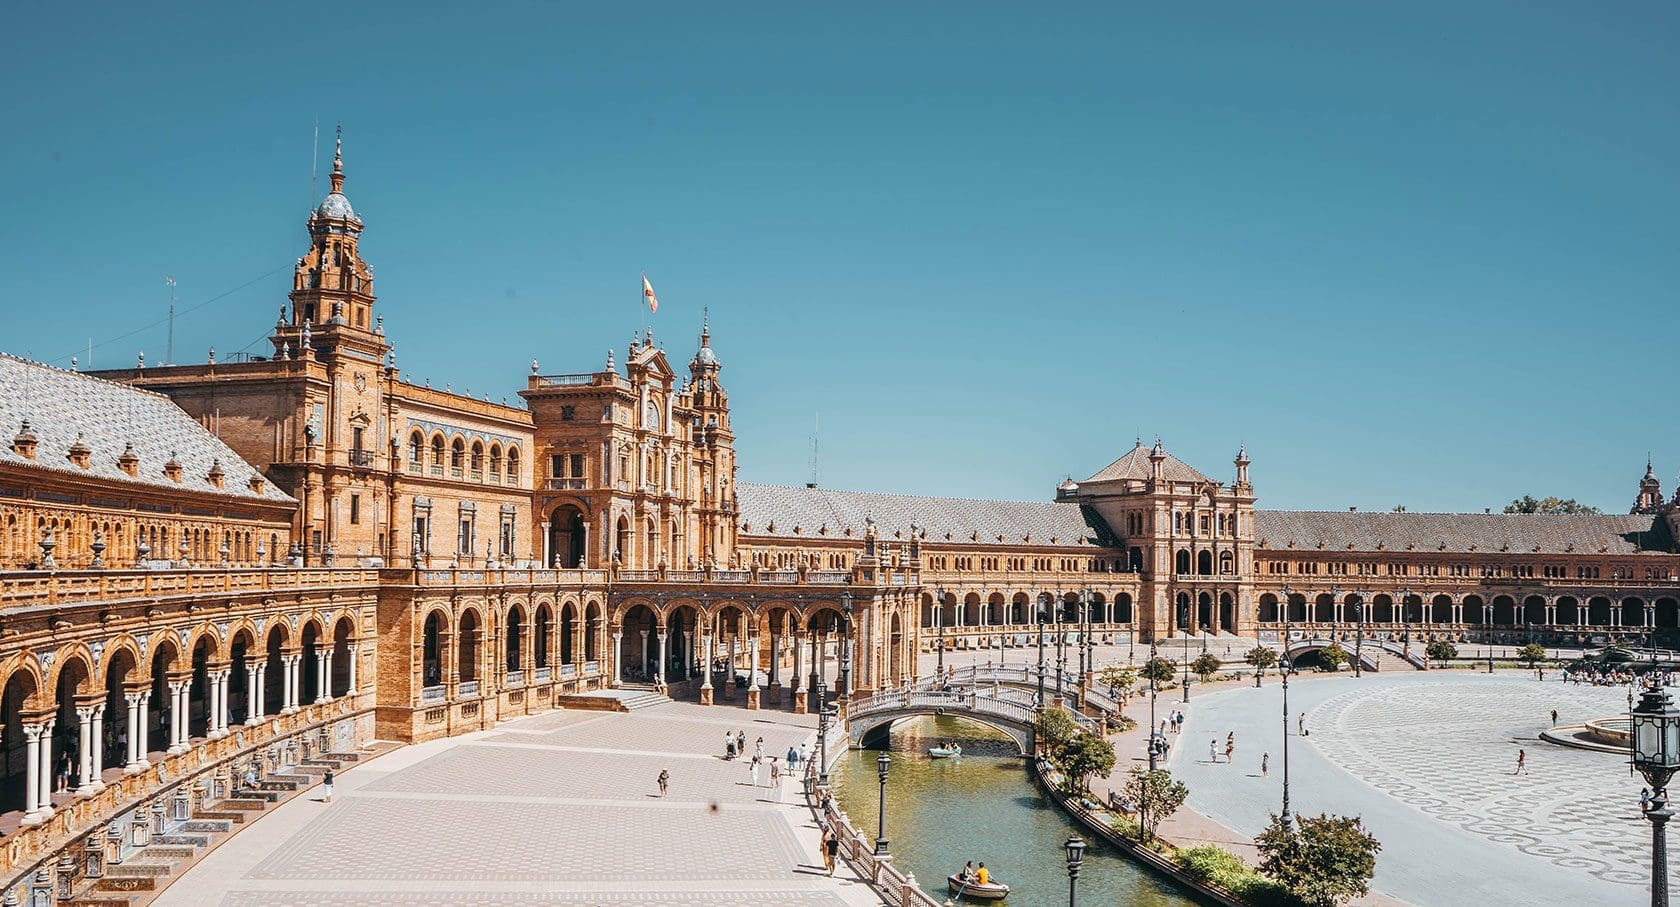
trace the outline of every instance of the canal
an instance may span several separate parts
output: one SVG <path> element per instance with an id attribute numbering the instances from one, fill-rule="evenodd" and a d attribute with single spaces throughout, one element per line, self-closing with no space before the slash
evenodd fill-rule
<path id="1" fill-rule="evenodd" d="M 912 872 L 922 887 L 942 898 L 948 896 L 944 880 L 968 861 L 985 862 L 994 879 L 1012 886 L 1008 904 L 1028 907 L 1066 903 L 1068 884 L 1064 843 L 1071 832 L 1091 840 L 1037 789 L 1013 743 L 999 732 L 955 717 L 928 718 L 900 721 L 891 734 L 892 763 L 887 789 L 887 827 L 895 865 Z M 1080 905 L 1137 905 L 1141 907 L 1178 907 L 1197 903 L 1101 843 L 1092 843 L 1085 855 L 1079 883 Z M 836 799 L 862 833 L 875 837 L 879 790 L 875 750 L 852 750 L 836 762 L 832 779 Z M 948 742 L 959 744 L 965 753 L 960 759 L 929 759 L 927 748 Z"/>

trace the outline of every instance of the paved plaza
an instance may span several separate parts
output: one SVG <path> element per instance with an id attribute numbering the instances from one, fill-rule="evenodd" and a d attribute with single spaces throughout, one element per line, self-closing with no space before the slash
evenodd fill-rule
<path id="1" fill-rule="evenodd" d="M 1290 688 L 1291 807 L 1298 814 L 1357 814 L 1383 845 L 1373 888 L 1418 905 L 1637 903 L 1647 896 L 1650 828 L 1637 807 L 1642 778 L 1630 777 L 1624 756 L 1559 747 L 1537 739 L 1556 708 L 1563 724 L 1626 713 L 1626 688 L 1579 687 L 1518 672 L 1490 675 L 1456 671 L 1304 677 Z M 1175 735 L 1169 768 L 1191 788 L 1190 807 L 1248 837 L 1261 830 L 1281 805 L 1282 735 L 1281 688 L 1269 677 L 1264 688 L 1229 687 L 1193 696 L 1183 734 Z M 1211 763 L 1207 743 L 1236 732 L 1236 761 Z M 1528 774 L 1514 775 L 1518 750 L 1527 750 Z M 1179 701 L 1163 694 L 1158 704 L 1162 716 Z M 1260 776 L 1261 753 L 1271 754 L 1267 777 Z M 1297 735 L 1297 718 L 1304 711 L 1307 737 Z"/>
<path id="2" fill-rule="evenodd" d="M 165 907 L 390 904 L 714 905 L 739 904 L 827 907 L 881 903 L 844 867 L 833 880 L 821 872 L 817 833 L 795 785 L 752 787 L 744 762 L 721 760 L 724 730 L 744 730 L 750 744 L 762 735 L 767 753 L 784 754 L 790 745 L 814 741 L 814 718 L 779 712 L 670 703 L 630 714 L 562 711 L 514 721 L 489 731 L 401 749 L 339 775 L 334 802 L 322 804 L 318 790 L 288 803 L 223 844 L 173 885 L 157 902 Z M 657 798 L 655 779 L 662 768 L 671 774 L 671 795 Z"/>

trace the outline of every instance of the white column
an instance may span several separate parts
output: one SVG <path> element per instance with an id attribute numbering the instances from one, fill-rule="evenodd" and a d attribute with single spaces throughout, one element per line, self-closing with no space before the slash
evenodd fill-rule
<path id="1" fill-rule="evenodd" d="M 26 738 L 25 814 L 20 822 L 24 825 L 36 825 L 45 820 L 47 813 L 42 813 L 39 795 L 40 751 L 42 747 L 43 724 L 25 724 L 23 728 Z"/>
<path id="2" fill-rule="evenodd" d="M 748 637 L 748 643 L 749 691 L 758 691 L 760 688 L 757 681 L 758 658 L 760 637 L 755 633 Z"/>
<path id="3" fill-rule="evenodd" d="M 315 703 L 326 703 L 331 699 L 330 678 L 331 649 L 317 652 L 317 662 L 318 694 Z"/>
<path id="4" fill-rule="evenodd" d="M 127 729 L 128 743 L 124 770 L 126 774 L 133 774 L 142 770 L 149 764 L 146 758 L 145 736 L 147 732 L 146 721 L 146 705 L 149 698 L 149 690 L 136 693 L 126 693 L 125 698 L 128 708 Z"/>
<path id="5" fill-rule="evenodd" d="M 667 649 L 669 637 L 669 629 L 663 625 L 657 628 L 656 634 L 657 642 L 656 677 L 662 676 L 667 662 Z"/>
<path id="6" fill-rule="evenodd" d="M 227 697 L 227 679 L 229 671 L 224 670 L 208 673 L 207 678 L 208 683 L 207 718 L 207 739 L 221 739 L 226 733 Z"/>
<path id="7" fill-rule="evenodd" d="M 91 736 L 93 741 L 91 755 L 91 779 L 95 794 L 106 786 L 102 779 L 103 767 L 104 714 L 107 704 L 101 703 L 93 707 Z"/>
<path id="8" fill-rule="evenodd" d="M 352 696 L 357 695 L 358 644 L 352 640 L 348 647 L 349 667 L 348 687 L 345 695 Z"/>
<path id="9" fill-rule="evenodd" d="M 79 763 L 78 769 L 80 778 L 79 783 L 74 792 L 79 796 L 86 796 L 96 792 L 93 783 L 94 771 L 92 751 L 97 744 L 97 738 L 93 737 L 93 706 L 76 708 L 78 721 Z"/>
<path id="10" fill-rule="evenodd" d="M 56 723 L 56 718 L 48 718 L 41 729 L 37 751 L 38 767 L 35 774 L 38 784 L 36 798 L 38 813 L 42 821 L 51 816 L 54 811 L 52 804 L 52 786 L 53 782 L 52 759 L 52 736 Z"/>
<path id="11" fill-rule="evenodd" d="M 622 675 L 621 669 L 622 631 L 611 633 L 613 644 L 611 655 L 613 664 L 613 683 L 616 687 L 621 683 Z"/>
<path id="12" fill-rule="evenodd" d="M 701 648 L 703 660 L 701 689 L 712 689 L 713 685 L 711 681 L 713 654 L 713 638 L 710 634 L 702 638 Z"/>
<path id="13" fill-rule="evenodd" d="M 247 685 L 248 711 L 246 726 L 255 726 L 263 716 L 265 694 L 264 685 L 264 677 L 266 669 L 266 661 L 261 661 L 247 665 L 248 679 Z"/>
<path id="14" fill-rule="evenodd" d="M 168 682 L 170 716 L 167 755 L 174 755 L 185 751 L 183 728 L 184 720 L 182 704 L 186 700 L 182 693 L 187 684 L 180 682 Z"/>
<path id="15" fill-rule="evenodd" d="M 282 661 L 284 678 L 282 714 L 290 714 L 298 711 L 299 686 L 301 653 L 282 656 Z"/>
<path id="16" fill-rule="evenodd" d="M 225 737 L 229 735 L 229 722 L 231 709 L 230 700 L 232 667 L 220 671 L 219 690 L 219 707 L 217 715 L 218 729 L 218 737 Z"/>

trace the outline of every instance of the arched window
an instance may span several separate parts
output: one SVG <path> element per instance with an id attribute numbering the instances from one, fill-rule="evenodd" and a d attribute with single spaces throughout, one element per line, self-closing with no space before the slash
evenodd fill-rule
<path id="1" fill-rule="evenodd" d="M 491 444 L 489 452 L 489 470 L 492 477 L 499 477 L 502 470 L 503 455 L 502 448 L 498 441 Z"/>
<path id="2" fill-rule="evenodd" d="M 463 468 L 465 457 L 465 445 L 462 439 L 458 437 L 453 440 L 451 445 L 450 458 L 450 467 L 457 473 Z"/>
<path id="3" fill-rule="evenodd" d="M 1227 551 L 1220 554 L 1220 573 L 1223 575 L 1230 575 L 1235 573 L 1234 564 L 1234 555 Z"/>
<path id="4" fill-rule="evenodd" d="M 416 430 L 410 437 L 408 457 L 411 469 L 419 469 L 422 464 L 422 458 L 424 446 L 424 440 L 422 434 Z"/>
<path id="5" fill-rule="evenodd" d="M 507 451 L 507 479 L 511 482 L 517 479 L 520 475 L 519 450 L 517 447 L 509 447 Z"/>
<path id="6" fill-rule="evenodd" d="M 437 435 L 433 437 L 431 444 L 432 452 L 432 465 L 434 469 L 434 474 L 440 474 L 444 461 L 445 442 L 441 435 Z"/>
<path id="7" fill-rule="evenodd" d="M 1191 556 L 1188 550 L 1180 550 L 1176 553 L 1175 562 L 1175 572 L 1179 575 L 1187 575 L 1191 573 Z"/>
<path id="8" fill-rule="evenodd" d="M 472 470 L 475 475 L 481 474 L 484 468 L 484 448 L 482 442 L 475 440 L 472 446 L 470 464 Z"/>

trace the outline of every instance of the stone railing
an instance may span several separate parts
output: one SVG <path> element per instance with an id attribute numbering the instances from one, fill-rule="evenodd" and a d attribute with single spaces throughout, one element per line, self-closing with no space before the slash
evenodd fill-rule
<path id="1" fill-rule="evenodd" d="M 103 846 L 108 824 L 152 800 L 170 799 L 176 791 L 193 791 L 199 784 L 226 797 L 225 777 L 219 785 L 212 779 L 225 774 L 236 764 L 261 756 L 267 768 L 262 775 L 311 755 L 355 749 L 371 737 L 371 725 L 361 734 L 354 724 L 372 715 L 372 695 L 366 695 L 360 705 L 347 696 L 328 703 L 307 705 L 294 714 L 263 717 L 258 724 L 231 727 L 229 737 L 199 742 L 181 754 L 162 757 L 139 773 L 113 779 L 102 792 L 61 805 L 42 825 L 21 828 L 0 841 L 0 878 L 7 879 L 6 889 L 29 882 L 40 868 L 55 872 L 59 855 L 69 848 Z M 78 860 L 78 880 L 88 861 Z M 347 733 L 338 733 L 344 722 L 351 722 Z"/>
<path id="2" fill-rule="evenodd" d="M 480 684 L 478 680 L 458 681 L 456 692 L 457 698 L 462 698 L 476 696 L 479 694 Z"/>
<path id="3" fill-rule="evenodd" d="M 889 856 L 876 855 L 873 851 L 874 843 L 854 827 L 845 813 L 834 807 L 826 811 L 813 808 L 821 827 L 835 835 L 840 842 L 839 857 L 852 864 L 862 879 L 880 894 L 885 902 L 896 907 L 940 907 L 945 902 L 921 889 L 912 872 L 900 872 Z"/>
<path id="4" fill-rule="evenodd" d="M 139 599 L 154 599 L 322 588 L 341 588 L 376 585 L 378 574 L 376 570 L 352 568 L 254 568 L 151 570 L 102 570 L 6 572 L 0 575 L 0 607 L 9 608 L 68 604 L 85 601 L 111 602 Z"/>

